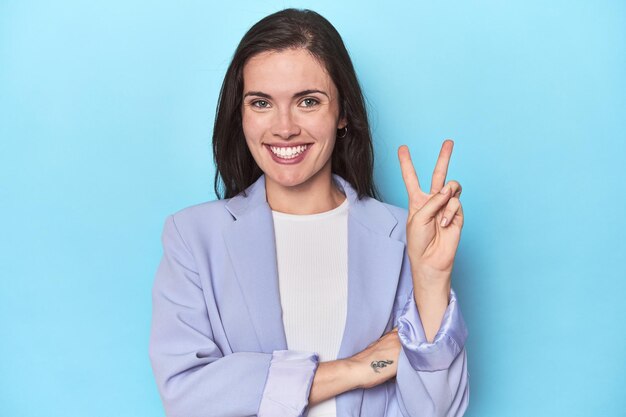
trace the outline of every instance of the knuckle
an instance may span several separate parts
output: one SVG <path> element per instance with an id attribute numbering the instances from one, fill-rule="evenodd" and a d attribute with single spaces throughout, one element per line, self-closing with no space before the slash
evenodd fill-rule
<path id="1" fill-rule="evenodd" d="M 444 215 L 448 216 L 455 213 L 458 209 L 460 205 L 458 198 L 452 197 L 446 206 L 444 213 L 446 213 Z"/>

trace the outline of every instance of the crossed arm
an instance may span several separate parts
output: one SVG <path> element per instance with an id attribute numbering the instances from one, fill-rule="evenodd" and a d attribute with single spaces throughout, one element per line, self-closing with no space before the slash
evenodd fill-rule
<path id="1" fill-rule="evenodd" d="M 237 352 L 224 355 L 216 343 L 202 289 L 192 258 L 175 229 L 173 219 L 169 218 L 164 229 L 164 255 L 158 269 L 153 290 L 153 322 L 150 341 L 150 355 L 156 380 L 168 417 L 210 416 L 233 417 L 245 415 L 300 416 L 308 406 L 356 388 L 369 388 L 385 382 L 396 376 L 396 399 L 391 402 L 388 416 L 417 416 L 460 415 L 467 403 L 467 374 L 463 347 L 464 327 L 454 299 L 450 301 L 441 329 L 431 344 L 425 339 L 418 313 L 410 293 L 411 278 L 410 267 L 403 267 L 396 307 L 398 329 L 388 333 L 349 359 L 318 363 L 315 354 L 305 355 L 301 352 L 279 351 L 271 353 Z M 393 361 L 375 370 L 370 364 L 380 361 Z M 283 384 L 272 372 L 282 368 L 287 371 L 282 374 Z M 272 392 L 266 391 L 273 386 L 280 388 Z"/>

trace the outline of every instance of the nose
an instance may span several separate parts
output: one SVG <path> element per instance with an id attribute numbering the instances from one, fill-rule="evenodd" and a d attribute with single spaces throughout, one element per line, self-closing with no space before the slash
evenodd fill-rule
<path id="1" fill-rule="evenodd" d="M 284 109 L 276 113 L 272 124 L 271 133 L 283 139 L 288 139 L 292 137 L 300 134 L 300 128 L 289 109 Z"/>

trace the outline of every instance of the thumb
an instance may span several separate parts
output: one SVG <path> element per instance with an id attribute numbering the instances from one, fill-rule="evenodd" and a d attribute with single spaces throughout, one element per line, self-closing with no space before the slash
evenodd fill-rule
<path id="1" fill-rule="evenodd" d="M 417 216 L 425 220 L 429 220 L 434 217 L 439 211 L 450 199 L 452 197 L 451 192 L 451 186 L 446 186 L 438 193 L 432 196 L 417 213 Z"/>

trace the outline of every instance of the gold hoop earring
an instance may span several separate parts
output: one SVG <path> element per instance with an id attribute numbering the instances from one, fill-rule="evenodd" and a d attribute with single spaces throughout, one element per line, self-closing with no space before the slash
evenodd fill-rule
<path id="1" fill-rule="evenodd" d="M 337 134 L 337 138 L 345 138 L 347 135 L 348 129 L 346 125 L 343 129 L 342 127 L 343 131 L 343 135 L 341 135 Z M 339 132 L 341 129 L 338 130 L 338 131 Z"/>

